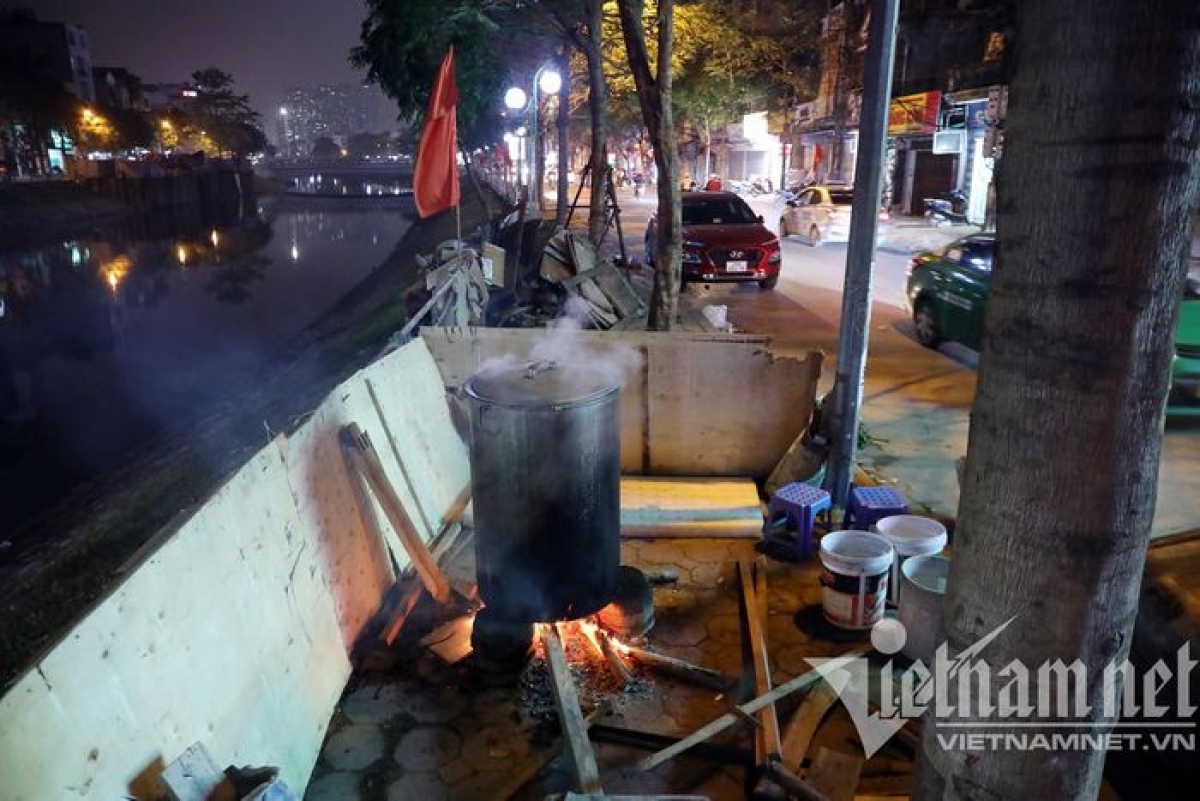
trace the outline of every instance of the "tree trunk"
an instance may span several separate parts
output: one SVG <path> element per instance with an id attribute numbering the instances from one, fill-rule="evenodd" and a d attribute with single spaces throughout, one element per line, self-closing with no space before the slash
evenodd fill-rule
<path id="1" fill-rule="evenodd" d="M 1200 20 L 1194 0 L 1096 0 L 1084 12 L 1071 0 L 1025 0 L 1018 4 L 1015 57 L 999 189 L 999 249 L 993 275 L 944 620 L 951 654 L 959 652 L 1015 616 L 1012 624 L 980 654 L 994 672 L 1017 659 L 1029 670 L 1034 700 L 1038 698 L 1037 667 L 1056 660 L 1081 663 L 1087 669 L 1086 699 L 1092 711 L 1073 720 L 1101 723 L 1102 667 L 1128 654 L 1154 504 L 1169 364 L 1200 180 Z M 1091 750 L 973 751 L 948 746 L 947 718 L 927 713 L 917 799 L 1095 799 L 1100 787 L 1104 752 Z M 970 698 L 997 700 L 998 686 Z M 949 700 L 955 704 L 957 682 L 950 682 Z"/>
<path id="2" fill-rule="evenodd" d="M 643 23 L 644 0 L 618 0 L 623 35 L 644 121 L 654 148 L 654 157 L 659 171 L 655 281 L 648 324 L 649 330 L 668 331 L 674 327 L 681 276 L 682 231 L 679 163 L 671 103 L 672 97 L 671 63 L 673 44 L 673 0 L 659 0 L 657 7 L 658 45 L 656 72 L 651 73 Z"/>
<path id="3" fill-rule="evenodd" d="M 569 146 L 570 94 L 571 87 L 570 58 L 570 47 L 564 43 L 558 66 L 562 81 L 558 97 L 558 109 L 556 118 L 558 161 L 556 204 L 556 221 L 559 226 L 564 226 L 568 217 L 570 198 L 569 173 L 570 169 Z"/>
<path id="4" fill-rule="evenodd" d="M 588 224 L 589 240 L 598 247 L 603 236 L 606 213 L 605 194 L 608 163 L 606 151 L 607 129 L 606 105 L 608 96 L 607 85 L 603 70 L 602 39 L 603 13 L 603 0 L 586 0 L 588 18 L 585 53 L 588 67 L 589 81 L 589 106 L 591 121 L 591 185 Z"/>

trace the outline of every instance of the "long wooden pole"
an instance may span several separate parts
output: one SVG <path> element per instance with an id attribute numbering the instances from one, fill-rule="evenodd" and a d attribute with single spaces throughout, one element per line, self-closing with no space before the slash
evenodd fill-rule
<path id="1" fill-rule="evenodd" d="M 682 740 L 640 761 L 637 766 L 642 770 L 651 770 L 657 766 L 732 726 L 743 719 L 741 715 L 730 712 L 716 719 Z M 813 669 L 738 707 L 741 713 L 751 714 L 795 692 L 813 685 L 824 679 L 824 674 L 820 671 Z M 834 662 L 844 664 L 863 655 L 866 649 L 856 649 L 849 652 Z M 838 664 L 831 664 L 824 669 L 838 667 Z"/>
<path id="2" fill-rule="evenodd" d="M 437 565 L 387 477 L 377 454 L 367 435 L 356 424 L 352 423 L 341 429 L 339 436 L 342 444 L 356 470 L 368 484 L 401 541 L 426 589 L 434 599 L 443 604 L 448 603 L 451 599 L 449 583 Z"/>

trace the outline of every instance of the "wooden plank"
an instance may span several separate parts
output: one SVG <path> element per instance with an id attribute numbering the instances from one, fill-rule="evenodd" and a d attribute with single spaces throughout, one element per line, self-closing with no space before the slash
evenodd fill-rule
<path id="1" fill-rule="evenodd" d="M 763 608 L 765 603 L 765 570 L 755 571 L 756 566 L 744 561 L 739 561 L 738 566 L 742 589 L 743 609 L 747 623 L 746 634 L 749 641 L 753 664 L 756 694 L 761 696 L 772 690 Z M 760 725 L 756 733 L 756 752 L 757 764 L 764 765 L 769 755 L 780 753 L 781 749 L 779 726 L 774 703 L 768 703 L 756 714 Z M 763 575 L 763 583 L 760 591 L 758 576 Z"/>
<path id="2" fill-rule="evenodd" d="M 696 745 L 707 740 L 738 722 L 741 718 L 735 713 L 726 713 L 677 743 L 642 760 L 637 764 L 640 770 L 650 770 Z M 795 692 L 812 686 L 823 679 L 822 673 L 813 669 L 788 681 L 769 692 L 739 706 L 740 712 L 750 714 Z M 826 664 L 825 669 L 836 668 L 866 653 L 866 649 L 857 648 Z"/>
<path id="3" fill-rule="evenodd" d="M 661 475 L 768 476 L 792 441 L 805 429 L 812 415 L 823 356 L 813 351 L 801 359 L 776 357 L 768 349 L 770 338 L 742 335 L 612 331 L 572 332 L 571 350 L 585 363 L 617 348 L 630 348 L 646 354 L 644 369 L 629 377 L 622 391 L 621 464 L 625 473 L 652 473 Z M 565 334 L 511 329 L 473 329 L 469 331 L 423 328 L 421 335 L 433 355 L 447 387 L 459 387 L 490 358 L 507 355 L 527 359 L 538 344 Z"/>
<path id="4" fill-rule="evenodd" d="M 806 779 L 809 785 L 832 801 L 852 801 L 859 783 L 863 762 L 861 757 L 842 753 L 823 747 L 819 747 Z"/>
<path id="5" fill-rule="evenodd" d="M 679 474 L 685 469 L 691 475 L 748 475 L 763 479 L 770 474 L 793 440 L 807 427 L 814 409 L 822 355 L 812 352 L 805 361 L 777 358 L 764 348 L 703 347 L 666 341 L 650 350 L 647 395 L 649 405 L 651 474 Z"/>
<path id="6" fill-rule="evenodd" d="M 352 423 L 341 428 L 339 436 L 356 470 L 366 481 L 399 537 L 423 584 L 432 597 L 440 603 L 448 603 L 451 598 L 449 584 L 437 565 L 386 476 L 378 457 L 367 435 L 358 428 L 357 424 Z"/>
<path id="7" fill-rule="evenodd" d="M 694 477 L 660 477 L 626 476 L 621 479 L 621 527 L 623 536 L 633 538 L 686 537 L 719 537 L 760 538 L 762 529 L 763 516 L 756 486 L 750 478 L 738 479 Z"/>
<path id="8" fill-rule="evenodd" d="M 838 699 L 837 691 L 827 682 L 822 682 L 806 695 L 800 706 L 788 722 L 784 731 L 781 754 L 781 763 L 789 770 L 798 771 L 806 756 L 813 737 L 822 720 L 830 708 Z"/>
<path id="9" fill-rule="evenodd" d="M 540 629 L 561 729 L 566 742 L 576 786 L 584 793 L 603 793 L 598 769 L 587 731 L 587 725 L 581 711 L 576 690 L 557 626 L 549 624 L 540 624 Z"/>

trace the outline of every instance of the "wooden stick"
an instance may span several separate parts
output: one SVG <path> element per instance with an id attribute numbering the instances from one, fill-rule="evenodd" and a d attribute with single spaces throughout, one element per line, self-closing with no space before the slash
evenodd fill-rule
<path id="1" fill-rule="evenodd" d="M 578 697 L 563 647 L 561 636 L 556 626 L 552 624 L 540 624 L 540 629 L 560 724 L 566 741 L 576 785 L 583 793 L 598 794 L 603 792 L 598 769 L 587 732 L 587 727 L 579 705 Z"/>
<path id="2" fill-rule="evenodd" d="M 730 679 L 714 669 L 697 665 L 678 658 L 623 643 L 615 647 L 624 656 L 650 669 L 709 688 L 721 691 L 727 690 L 732 683 Z M 603 636 L 609 636 L 606 632 Z"/>
<path id="3" fill-rule="evenodd" d="M 641 770 L 651 770 L 656 766 L 723 731 L 739 721 L 738 716 L 732 713 L 726 713 L 677 743 L 644 759 L 637 764 Z M 739 706 L 741 712 L 752 713 L 793 693 L 811 686 L 823 679 L 823 672 L 813 669 L 780 685 L 768 693 Z M 844 664 L 867 653 L 865 649 L 859 648 L 851 651 L 836 659 Z M 822 668 L 839 667 L 837 663 Z"/>
<path id="4" fill-rule="evenodd" d="M 778 767 L 785 770 L 799 771 L 812 739 L 824 716 L 837 697 L 837 692 L 844 687 L 848 679 L 834 675 L 835 684 L 831 687 L 830 680 L 820 684 L 808 693 L 788 723 L 783 735 L 782 747 L 778 760 Z M 761 801 L 775 801 L 786 798 L 786 787 L 773 779 L 770 771 L 765 771 L 754 790 L 753 796 Z"/>
<path id="5" fill-rule="evenodd" d="M 781 762 L 785 768 L 795 771 L 800 769 L 814 735 L 826 713 L 838 697 L 834 688 L 826 681 L 813 689 L 805 698 L 788 723 L 783 736 L 781 755 Z"/>
<path id="6" fill-rule="evenodd" d="M 399 537 L 427 591 L 440 603 L 445 604 L 451 600 L 449 584 L 437 565 L 387 478 L 380 461 L 366 433 L 361 431 L 356 424 L 352 423 L 340 429 L 340 439 L 356 470 L 367 482 Z"/>
<path id="7" fill-rule="evenodd" d="M 579 628 L 588 642 L 592 645 L 594 649 L 606 662 L 621 687 L 625 687 L 632 681 L 633 677 L 628 668 L 617 654 L 609 639 L 594 623 L 590 625 L 580 625 Z"/>
<path id="8" fill-rule="evenodd" d="M 761 616 L 765 602 L 765 565 L 754 566 L 742 560 L 739 567 L 747 626 L 747 631 L 754 669 L 756 694 L 760 696 L 772 690 L 765 628 L 765 622 Z M 780 731 L 774 705 L 770 702 L 757 713 L 760 729 L 756 734 L 756 757 L 760 765 L 765 763 L 767 756 L 781 753 Z"/>

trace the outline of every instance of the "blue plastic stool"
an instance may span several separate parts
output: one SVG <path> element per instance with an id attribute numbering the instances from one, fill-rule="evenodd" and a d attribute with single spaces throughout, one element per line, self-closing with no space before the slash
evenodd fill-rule
<path id="1" fill-rule="evenodd" d="M 795 541 L 797 553 L 800 558 L 806 558 L 814 549 L 813 529 L 817 514 L 824 512 L 828 515 L 832 507 L 831 497 L 827 491 L 801 482 L 795 482 L 778 489 L 768 504 L 767 519 L 763 530 L 765 535 L 779 520 L 786 518 L 789 528 L 795 531 Z"/>
<path id="2" fill-rule="evenodd" d="M 888 516 L 904 514 L 908 511 L 908 500 L 898 491 L 889 487 L 852 487 L 842 523 L 842 529 L 854 529 L 867 530 L 879 520 Z"/>

